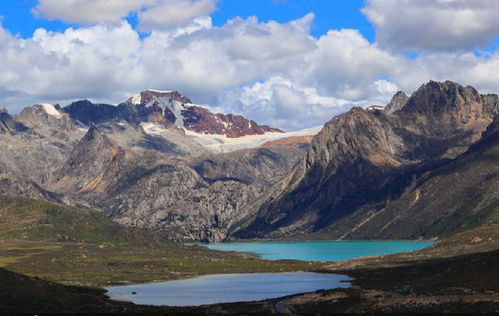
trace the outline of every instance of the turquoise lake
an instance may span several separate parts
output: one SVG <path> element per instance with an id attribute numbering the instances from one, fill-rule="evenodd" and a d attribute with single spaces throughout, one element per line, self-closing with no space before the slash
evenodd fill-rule
<path id="1" fill-rule="evenodd" d="M 309 273 L 257 273 L 253 274 L 234 274 L 210 275 L 189 279 L 157 283 L 122 286 L 108 288 L 108 295 L 115 300 L 130 301 L 136 304 L 180 306 L 194 306 L 206 304 L 261 300 L 314 291 L 322 289 L 328 289 L 341 287 L 345 288 L 351 285 L 347 282 L 350 278 L 346 276 L 335 274 Z"/>
<path id="2" fill-rule="evenodd" d="M 114 287 L 108 288 L 108 294 L 112 299 L 130 301 L 137 304 L 181 306 L 193 306 L 205 304 L 261 300 L 323 289 L 331 289 L 341 287 L 349 287 L 349 277 L 343 275 L 302 272 L 304 273 L 267 273 L 208 275 L 190 279 L 165 282 Z M 212 249 L 236 251 L 256 254 L 266 259 L 272 260 L 283 259 L 291 259 L 309 261 L 334 261 L 369 256 L 414 251 L 430 246 L 433 242 L 405 241 L 307 241 L 303 242 L 256 242 L 212 244 L 204 245 Z"/>
<path id="3" fill-rule="evenodd" d="M 306 241 L 302 242 L 250 242 L 232 243 L 210 244 L 202 244 L 211 249 L 243 252 L 256 254 L 267 260 L 289 259 L 309 261 L 334 261 L 350 259 L 360 257 L 397 253 L 413 251 L 422 249 L 432 245 L 434 242 L 422 241 Z"/>

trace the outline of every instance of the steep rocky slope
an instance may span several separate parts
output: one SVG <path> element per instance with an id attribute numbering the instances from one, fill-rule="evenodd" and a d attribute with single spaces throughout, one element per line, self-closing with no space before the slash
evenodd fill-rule
<path id="1" fill-rule="evenodd" d="M 420 87 L 407 101 L 402 94 L 397 94 L 386 112 L 378 110 L 367 111 L 355 108 L 332 119 L 314 139 L 306 155 L 283 180 L 273 186 L 262 200 L 253 206 L 254 216 L 237 224 L 235 236 L 240 238 L 255 237 L 281 237 L 327 231 L 329 238 L 412 238 L 442 236 L 460 231 L 484 221 L 497 211 L 494 186 L 497 182 L 496 166 L 499 160 L 491 159 L 487 169 L 476 169 L 470 172 L 466 168 L 475 165 L 470 148 L 480 141 L 487 143 L 496 136 L 490 129 L 497 119 L 499 101 L 496 95 L 481 95 L 471 87 L 464 87 L 452 82 L 439 83 L 430 82 Z M 472 160 L 467 166 L 455 167 L 464 178 L 447 176 L 445 180 L 439 180 L 445 173 L 445 167 L 452 168 L 466 159 Z M 447 183 L 437 189 L 429 184 L 439 181 Z M 469 180 L 469 176 L 475 171 L 481 171 L 479 175 Z M 446 195 L 460 199 L 454 205 Z M 462 155 L 462 160 L 451 162 Z M 475 220 L 465 220 L 468 216 Z"/>
<path id="2" fill-rule="evenodd" d="M 306 150 L 309 145 L 310 139 L 290 139 L 264 144 L 263 146 L 251 149 L 244 149 L 229 153 L 203 155 L 192 159 L 189 164 L 204 180 L 210 183 L 218 181 L 227 181 L 231 180 L 247 184 L 269 185 L 281 178 L 295 165 L 299 158 L 303 156 Z"/>
<path id="3" fill-rule="evenodd" d="M 52 191 L 68 196 L 83 205 L 101 210 L 107 215 L 124 224 L 151 227 L 165 231 L 169 238 L 179 240 L 203 240 L 218 241 L 224 239 L 228 234 L 228 227 L 248 215 L 246 205 L 257 198 L 261 192 L 289 170 L 305 150 L 307 143 L 297 143 L 252 149 L 221 155 L 211 155 L 181 160 L 178 156 L 166 154 L 160 151 L 132 149 L 122 146 L 101 131 L 95 126 L 91 126 L 87 133 L 74 147 L 67 160 L 55 169 L 44 185 Z"/>
<path id="4" fill-rule="evenodd" d="M 276 181 L 292 167 L 307 146 L 306 142 L 297 142 L 266 148 L 248 149 L 219 157 L 185 135 L 188 114 L 176 111 L 191 101 L 176 92 L 147 91 L 118 106 L 111 106 L 84 101 L 76 102 L 63 109 L 57 105 L 39 104 L 26 108 L 17 116 L 12 116 L 3 110 L 0 114 L 0 179 L 0 193 L 11 196 L 18 196 L 60 202 L 78 206 L 98 209 L 118 221 L 129 225 L 146 226 L 165 231 L 168 238 L 180 240 L 222 240 L 227 236 L 229 227 L 247 215 L 246 205 L 257 198 L 264 189 Z M 166 119 L 167 110 L 182 114 L 182 118 L 167 122 L 157 121 L 156 111 Z M 266 133 L 265 127 L 243 120 L 243 124 L 254 127 L 249 133 Z M 151 133 L 150 127 L 146 132 L 142 125 L 146 122 L 160 127 L 160 134 Z M 241 128 L 222 120 L 221 122 L 235 131 Z M 204 124 L 208 118 L 199 116 L 198 124 Z M 272 133 L 276 133 L 274 129 L 268 129 Z M 208 116 L 217 118 L 209 112 Z"/>
<path id="5" fill-rule="evenodd" d="M 4 164 L 0 162 L 0 195 L 11 196 L 20 196 L 30 198 L 38 199 L 42 199 L 46 198 L 46 194 L 43 189 L 39 187 L 34 183 L 27 180 L 17 174 L 17 173 L 10 169 Z"/>
<path id="6" fill-rule="evenodd" d="M 495 218 L 497 184 L 494 139 L 499 108 L 497 95 L 479 95 L 475 89 L 450 82 L 441 83 L 431 82 L 424 85 L 409 97 L 400 91 L 386 107 L 355 108 L 334 118 L 311 140 L 312 129 L 289 134 L 266 128 L 247 120 L 234 121 L 230 117 L 202 111 L 187 98 L 174 91 L 147 90 L 116 106 L 80 101 L 62 109 L 59 105 L 41 104 L 26 108 L 18 117 L 0 111 L 0 147 L 1 193 L 56 201 L 100 210 L 121 223 L 150 227 L 164 231 L 171 239 L 214 241 L 236 238 L 316 236 L 327 238 L 426 238 L 446 236 Z M 231 152 L 220 154 L 210 151 L 210 146 L 225 142 Z M 236 150 L 240 145 L 261 146 Z M 209 145 L 198 142 L 209 137 Z M 243 139 L 249 139 L 247 144 L 238 143 Z"/>
<path id="7" fill-rule="evenodd" d="M 116 106 L 79 101 L 61 109 L 60 105 L 40 104 L 25 108 L 19 115 L 13 116 L 4 111 L 0 112 L 0 166 L 1 177 L 0 194 L 56 201 L 78 206 L 98 209 L 116 220 L 126 224 L 152 227 L 166 231 L 171 239 L 204 240 L 222 240 L 228 233 L 228 227 L 247 215 L 246 206 L 293 166 L 308 144 L 301 142 L 291 142 L 283 146 L 271 146 L 267 148 L 248 149 L 219 157 L 197 140 L 206 136 L 214 136 L 217 142 L 230 139 L 238 145 L 240 136 L 249 137 L 251 141 L 242 147 L 254 146 L 265 141 L 267 133 L 273 139 L 284 133 L 276 129 L 261 125 L 238 116 L 217 114 L 194 104 L 186 97 L 174 91 L 147 90 Z M 214 160 L 227 171 L 206 162 Z M 250 138 L 254 136 L 264 137 L 253 144 Z"/>

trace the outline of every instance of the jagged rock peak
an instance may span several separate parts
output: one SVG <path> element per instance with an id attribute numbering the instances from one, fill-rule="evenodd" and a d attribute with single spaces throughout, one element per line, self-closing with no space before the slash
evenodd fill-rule
<path id="1" fill-rule="evenodd" d="M 497 112 L 497 97 L 491 96 L 483 96 L 474 88 L 470 86 L 465 87 L 457 83 L 451 81 L 439 82 L 431 81 L 421 86 L 416 92 L 414 92 L 411 96 L 404 107 L 404 111 L 397 111 L 396 115 L 406 117 L 407 123 L 434 132 L 438 130 L 442 131 L 445 126 L 452 129 L 449 132 L 453 132 L 487 124 L 493 119 Z"/>
<path id="2" fill-rule="evenodd" d="M 138 105 L 139 104 L 146 104 L 154 100 L 161 98 L 168 98 L 174 101 L 177 101 L 184 104 L 191 104 L 192 102 L 190 99 L 181 94 L 177 91 L 165 91 L 161 90 L 147 89 L 135 95 L 126 102 Z"/>
<path id="3" fill-rule="evenodd" d="M 96 144 L 108 146 L 115 146 L 112 140 L 107 136 L 101 132 L 99 130 L 94 124 L 90 124 L 90 127 L 87 132 L 80 141 L 79 145 L 91 143 Z"/>
<path id="4" fill-rule="evenodd" d="M 119 110 L 116 106 L 105 104 L 95 104 L 88 100 L 80 100 L 72 103 L 64 108 L 64 112 L 68 113 L 73 119 L 87 125 L 91 123 L 97 123 L 95 124 L 123 118 Z"/>
<path id="5" fill-rule="evenodd" d="M 385 108 L 384 111 L 387 115 L 391 114 L 402 109 L 405 105 L 409 99 L 409 98 L 404 92 L 400 91 L 398 91 L 392 98 L 390 102 Z"/>
<path id="6" fill-rule="evenodd" d="M 18 121 L 42 134 L 50 134 L 64 130 L 68 131 L 76 128 L 77 124 L 58 104 L 41 103 L 23 109 L 17 118 Z"/>
<path id="7" fill-rule="evenodd" d="M 431 81 L 418 88 L 409 99 L 406 106 L 410 109 L 416 107 L 420 109 L 425 108 L 429 110 L 446 111 L 449 104 L 463 104 L 473 102 L 481 102 L 481 97 L 476 89 L 470 86 L 465 87 L 457 83 L 450 81 L 441 82 Z"/>
<path id="8" fill-rule="evenodd" d="M 105 137 L 105 134 L 104 136 L 92 122 L 87 132 L 84 136 L 83 139 L 88 140 L 92 140 L 97 138 L 101 138 Z"/>

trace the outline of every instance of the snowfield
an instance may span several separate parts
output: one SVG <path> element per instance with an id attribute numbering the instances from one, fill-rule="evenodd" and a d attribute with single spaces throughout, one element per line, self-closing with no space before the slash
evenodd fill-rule
<path id="1" fill-rule="evenodd" d="M 213 152 L 222 153 L 235 151 L 241 149 L 258 147 L 267 142 L 297 136 L 312 136 L 317 134 L 322 128 L 322 126 L 317 126 L 315 127 L 309 128 L 296 131 L 283 133 L 271 132 L 260 135 L 253 135 L 236 138 L 229 138 L 224 135 L 202 134 L 184 129 L 186 136 L 206 148 Z M 167 135 L 167 129 L 159 124 L 151 123 L 142 123 L 141 125 L 145 132 L 152 135 L 166 137 Z"/>

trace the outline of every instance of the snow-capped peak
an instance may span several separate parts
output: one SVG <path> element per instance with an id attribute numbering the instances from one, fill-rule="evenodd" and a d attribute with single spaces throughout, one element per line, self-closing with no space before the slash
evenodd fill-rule
<path id="1" fill-rule="evenodd" d="M 39 104 L 44 111 L 48 114 L 57 118 L 61 118 L 62 116 L 61 112 L 58 110 L 56 108 L 53 104 L 43 103 L 44 104 Z"/>
<path id="2" fill-rule="evenodd" d="M 168 98 L 186 104 L 192 103 L 188 98 L 182 95 L 178 91 L 163 90 L 147 89 L 131 97 L 128 101 L 129 102 L 135 105 L 143 104 L 148 103 L 152 100 L 155 100 L 161 98 Z"/>

